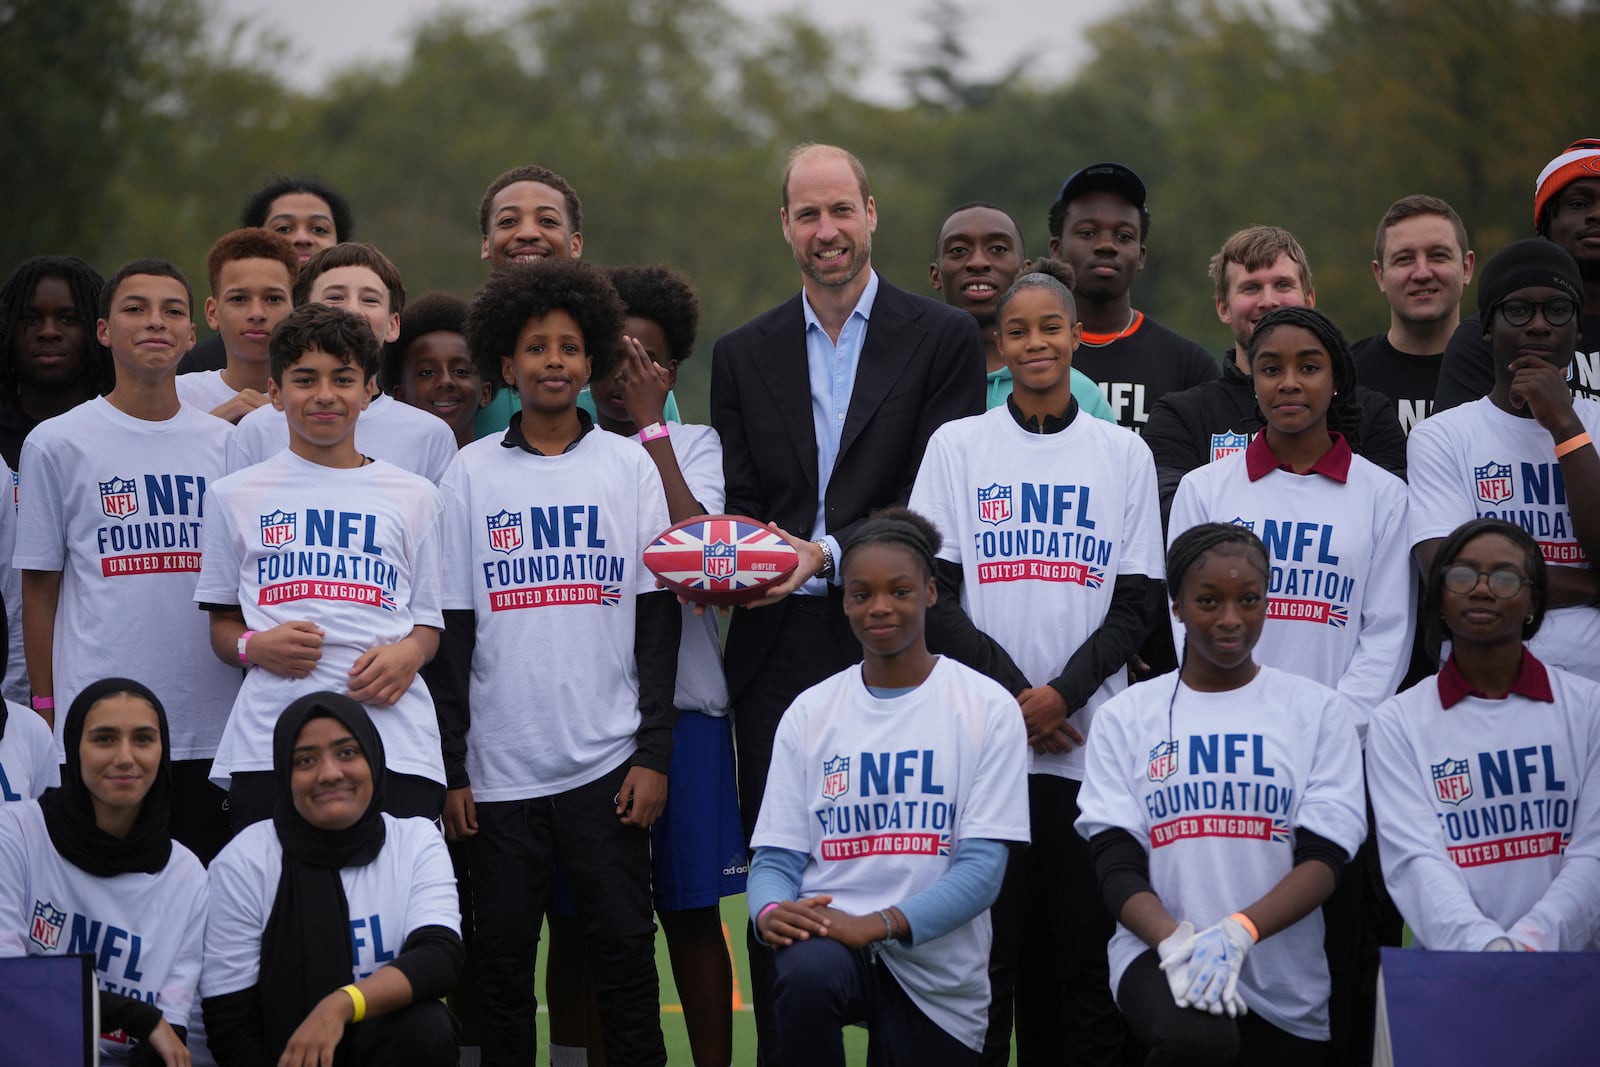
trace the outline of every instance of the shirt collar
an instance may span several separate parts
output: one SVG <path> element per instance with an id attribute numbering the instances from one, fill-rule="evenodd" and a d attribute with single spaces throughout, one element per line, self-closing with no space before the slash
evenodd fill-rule
<path id="1" fill-rule="evenodd" d="M 1553 703 L 1554 699 L 1546 667 L 1524 647 L 1518 673 L 1507 695 L 1516 694 L 1538 702 Z M 1447 710 L 1469 696 L 1488 699 L 1485 693 L 1473 687 L 1460 670 L 1453 652 L 1437 676 L 1437 685 L 1442 708 Z"/>
<path id="2" fill-rule="evenodd" d="M 870 317 L 879 289 L 879 278 L 875 271 L 869 268 L 869 280 L 851 314 L 847 319 L 858 315 L 864 320 L 870 322 Z M 801 294 L 804 320 L 808 331 L 813 327 L 819 329 L 823 328 L 809 301 L 803 288 Z"/>
<path id="3" fill-rule="evenodd" d="M 520 427 L 521 410 L 512 413 L 507 430 L 501 442 L 502 447 L 511 448 L 518 448 L 533 455 L 544 456 L 545 454 L 528 443 Z M 580 424 L 580 432 L 562 451 L 562 455 L 574 450 L 582 440 L 594 427 L 593 418 L 580 406 L 576 410 Z"/>
<path id="4" fill-rule="evenodd" d="M 1078 414 L 1079 406 L 1075 397 L 1069 396 L 1069 403 L 1061 416 L 1049 414 L 1044 415 L 1042 426 L 1038 416 L 1025 417 L 1016 403 L 1013 396 L 1008 395 L 1006 399 L 1007 410 L 1018 426 L 1030 433 L 1045 434 L 1052 434 L 1060 432 L 1070 426 Z"/>
<path id="5" fill-rule="evenodd" d="M 1343 435 L 1330 430 L 1331 447 L 1308 469 L 1307 474 L 1320 474 L 1340 484 L 1347 483 L 1353 454 Z M 1261 430 L 1250 442 L 1245 449 L 1247 474 L 1250 481 L 1257 481 L 1276 469 L 1294 473 L 1293 468 L 1279 459 L 1268 444 L 1266 430 Z"/>

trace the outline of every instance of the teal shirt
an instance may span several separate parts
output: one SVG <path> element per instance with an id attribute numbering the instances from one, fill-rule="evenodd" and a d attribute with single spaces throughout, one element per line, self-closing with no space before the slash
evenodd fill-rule
<path id="1" fill-rule="evenodd" d="M 1081 409 L 1090 415 L 1115 424 L 1117 420 L 1113 410 L 1092 379 L 1073 368 L 1071 372 L 1071 392 Z M 987 400 L 986 407 L 991 409 L 1003 404 L 1012 391 L 1013 377 L 1009 367 L 1003 366 L 987 375 Z"/>
<path id="2" fill-rule="evenodd" d="M 498 390 L 488 406 L 477 412 L 473 427 L 475 439 L 503 434 L 509 425 L 511 415 L 521 408 L 516 390 L 511 388 L 503 388 Z M 669 422 L 682 422 L 673 393 L 669 392 L 664 407 L 664 419 Z M 578 405 L 593 417 L 596 413 L 589 391 L 586 386 L 578 398 Z"/>

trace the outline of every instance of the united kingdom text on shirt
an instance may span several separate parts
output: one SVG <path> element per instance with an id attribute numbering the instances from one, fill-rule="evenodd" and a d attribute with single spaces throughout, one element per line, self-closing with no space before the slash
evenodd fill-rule
<path id="1" fill-rule="evenodd" d="M 207 618 L 192 607 L 192 594 L 200 567 L 206 491 L 224 474 L 224 452 L 233 427 L 206 413 L 182 406 L 173 418 L 158 422 L 133 418 L 98 397 L 38 426 L 23 444 L 21 496 L 14 564 L 18 569 L 62 572 L 53 641 L 54 694 L 58 708 L 64 709 L 87 683 L 108 676 L 136 677 L 148 684 L 171 710 L 172 760 L 212 757 L 239 684 L 239 675 L 211 653 Z M 57 714 L 57 748 L 64 714 Z"/>

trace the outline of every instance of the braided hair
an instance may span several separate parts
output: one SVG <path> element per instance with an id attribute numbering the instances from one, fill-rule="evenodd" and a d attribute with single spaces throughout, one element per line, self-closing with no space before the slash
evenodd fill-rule
<path id="1" fill-rule="evenodd" d="M 1019 276 L 997 302 L 995 314 L 997 320 L 1002 316 L 1006 307 L 1021 291 L 1031 288 L 1042 288 L 1054 292 L 1064 307 L 1068 309 L 1072 320 L 1077 321 L 1076 301 L 1073 292 L 1076 280 L 1075 273 L 1070 265 L 1061 260 L 1045 257 L 1033 265 L 1031 270 Z"/>
<path id="2" fill-rule="evenodd" d="M 841 557 L 838 567 L 841 576 L 852 553 L 862 547 L 874 544 L 888 544 L 908 548 L 922 563 L 926 580 L 934 578 L 936 554 L 942 542 L 940 534 L 931 522 L 921 515 L 906 508 L 885 508 L 875 512 L 859 526 L 842 548 Z"/>
<path id="3" fill-rule="evenodd" d="M 114 380 L 114 369 L 109 350 L 98 342 L 95 328 L 104 282 L 103 277 L 85 261 L 75 256 L 40 255 L 28 259 L 18 266 L 0 289 L 0 399 L 0 403 L 14 408 L 20 404 L 21 382 L 16 368 L 14 347 L 17 327 L 26 317 L 37 286 L 44 278 L 60 278 L 67 284 L 79 317 L 85 325 L 86 362 L 85 371 L 95 394 L 101 395 L 110 390 Z"/>
<path id="4" fill-rule="evenodd" d="M 1189 571 L 1201 561 L 1207 553 L 1225 546 L 1233 546 L 1270 580 L 1271 564 L 1265 545 L 1249 527 L 1235 523 L 1200 523 L 1175 537 L 1167 555 L 1166 570 L 1169 596 L 1175 605 L 1179 599 L 1184 579 Z M 1168 706 L 1169 740 L 1172 733 L 1172 715 L 1187 653 L 1186 640 L 1180 655 L 1180 669 L 1174 673 L 1174 683 Z"/>
<path id="5" fill-rule="evenodd" d="M 1258 351 L 1272 332 L 1281 326 L 1296 326 L 1311 332 L 1329 355 L 1333 379 L 1334 393 L 1326 416 L 1328 430 L 1342 434 L 1353 453 L 1360 454 L 1359 426 L 1362 413 L 1356 398 L 1357 372 L 1348 342 L 1335 323 L 1327 316 L 1313 308 L 1301 306 L 1279 307 L 1260 318 L 1248 341 L 1247 355 L 1252 368 Z"/>
<path id="6" fill-rule="evenodd" d="M 1480 518 L 1463 524 L 1445 538 L 1439 547 L 1427 576 L 1420 609 L 1423 631 L 1424 654 L 1431 669 L 1437 670 L 1443 641 L 1447 635 L 1442 615 L 1443 575 L 1470 541 L 1482 535 L 1495 534 L 1505 537 L 1523 552 L 1532 595 L 1531 619 L 1524 622 L 1521 635 L 1524 641 L 1532 638 L 1540 629 L 1548 606 L 1548 574 L 1543 554 L 1533 537 L 1519 525 L 1495 518 Z"/>

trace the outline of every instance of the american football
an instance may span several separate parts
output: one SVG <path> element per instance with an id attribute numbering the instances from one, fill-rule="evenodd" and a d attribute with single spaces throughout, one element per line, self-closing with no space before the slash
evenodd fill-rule
<path id="1" fill-rule="evenodd" d="M 781 537 L 753 519 L 741 516 L 720 515 L 695 517 L 672 526 L 646 548 L 643 561 L 667 588 L 689 600 L 717 606 L 741 605 L 762 598 L 770 587 L 788 577 L 798 564 L 798 553 Z"/>

